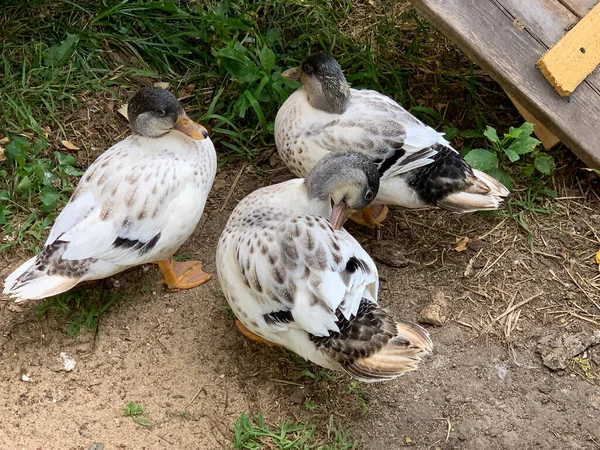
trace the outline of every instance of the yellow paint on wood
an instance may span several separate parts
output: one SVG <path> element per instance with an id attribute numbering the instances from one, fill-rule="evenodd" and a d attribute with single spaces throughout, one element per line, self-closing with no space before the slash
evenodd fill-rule
<path id="1" fill-rule="evenodd" d="M 549 50 L 542 57 L 535 65 L 561 96 L 569 96 L 581 82 L 600 64 L 600 2 L 589 12 Z"/>

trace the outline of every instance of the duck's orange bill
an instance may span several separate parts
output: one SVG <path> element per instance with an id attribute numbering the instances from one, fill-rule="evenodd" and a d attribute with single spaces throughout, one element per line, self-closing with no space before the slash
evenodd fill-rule
<path id="1" fill-rule="evenodd" d="M 194 139 L 202 140 L 208 137 L 208 133 L 205 127 L 198 124 L 189 118 L 186 113 L 182 113 L 178 118 L 175 123 L 175 129 L 185 134 Z"/>

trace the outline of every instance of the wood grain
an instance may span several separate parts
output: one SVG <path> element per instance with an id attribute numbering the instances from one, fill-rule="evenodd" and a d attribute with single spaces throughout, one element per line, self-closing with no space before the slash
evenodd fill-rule
<path id="1" fill-rule="evenodd" d="M 541 58 L 536 65 L 561 96 L 569 96 L 589 74 L 593 72 L 600 63 L 600 4 L 598 4 L 547 52 Z"/>
<path id="2" fill-rule="evenodd" d="M 559 97 L 535 67 L 535 63 L 546 50 L 546 46 L 529 33 L 520 31 L 515 27 L 512 19 L 493 0 L 411 0 L 434 25 L 451 39 L 510 93 L 517 101 L 591 167 L 600 169 L 600 95 L 593 87 L 586 83 L 582 83 L 578 90 L 568 99 Z"/>
<path id="3" fill-rule="evenodd" d="M 560 0 L 558 1 L 566 7 L 580 18 L 586 15 L 598 2 L 598 0 Z"/>

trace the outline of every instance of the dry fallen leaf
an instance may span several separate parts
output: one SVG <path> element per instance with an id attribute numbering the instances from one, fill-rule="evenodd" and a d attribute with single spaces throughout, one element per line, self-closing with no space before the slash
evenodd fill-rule
<path id="1" fill-rule="evenodd" d="M 0 139 L 0 145 L 4 145 L 8 143 L 11 140 L 7 137 L 4 137 Z"/>
<path id="2" fill-rule="evenodd" d="M 462 236 L 464 237 L 457 237 L 456 240 L 456 244 L 455 250 L 458 252 L 466 251 L 468 243 L 470 242 L 470 238 L 466 236 Z"/>
<path id="3" fill-rule="evenodd" d="M 116 111 L 120 114 L 126 119 L 128 120 L 128 115 L 127 111 L 128 107 L 128 104 L 124 104 Z"/>
<path id="4" fill-rule="evenodd" d="M 162 89 L 168 89 L 170 85 L 166 82 L 156 82 L 155 81 L 154 86 Z"/>
<path id="5" fill-rule="evenodd" d="M 596 254 L 595 259 L 596 263 L 600 265 L 600 250 L 598 250 L 598 252 Z"/>
<path id="6" fill-rule="evenodd" d="M 69 150 L 80 150 L 80 147 L 77 146 L 71 142 L 67 140 L 62 140 L 61 142 L 63 146 Z"/>
<path id="7" fill-rule="evenodd" d="M 5 150 L 4 148 L 0 146 L 0 161 L 3 161 L 7 159 L 5 155 Z"/>

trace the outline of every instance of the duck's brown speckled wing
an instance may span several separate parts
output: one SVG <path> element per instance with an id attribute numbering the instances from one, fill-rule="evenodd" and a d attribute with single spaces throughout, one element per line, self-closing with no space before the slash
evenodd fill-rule
<path id="1" fill-rule="evenodd" d="M 366 299 L 362 299 L 358 310 L 355 316 L 348 319 L 338 312 L 336 322 L 339 328 L 339 332 L 334 332 L 324 337 L 310 336 L 311 341 L 315 343 L 318 349 L 328 354 L 330 358 L 336 361 L 351 375 L 364 381 L 378 381 L 394 378 L 406 372 L 415 370 L 423 357 L 432 351 L 432 343 L 427 332 L 418 325 L 405 322 L 396 322 L 378 304 Z"/>

